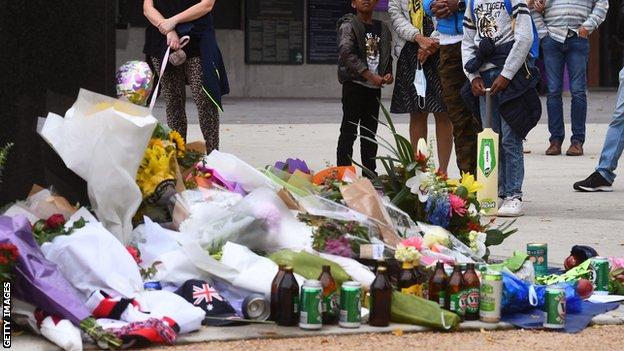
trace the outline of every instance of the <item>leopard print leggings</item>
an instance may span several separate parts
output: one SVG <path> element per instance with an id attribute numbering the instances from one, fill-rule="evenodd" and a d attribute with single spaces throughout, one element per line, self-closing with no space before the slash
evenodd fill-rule
<path id="1" fill-rule="evenodd" d="M 185 63 L 179 66 L 168 66 L 161 80 L 161 90 L 165 100 L 166 107 L 167 123 L 170 128 L 179 132 L 186 141 L 187 129 L 187 118 L 185 109 L 186 95 L 186 83 L 188 82 L 190 86 L 193 98 L 198 110 L 200 128 L 205 141 L 207 152 L 209 153 L 219 147 L 219 113 L 217 108 L 203 90 L 203 72 L 201 62 L 199 57 L 193 57 L 187 59 Z M 156 71 L 160 70 L 161 60 L 153 57 L 151 59 Z"/>

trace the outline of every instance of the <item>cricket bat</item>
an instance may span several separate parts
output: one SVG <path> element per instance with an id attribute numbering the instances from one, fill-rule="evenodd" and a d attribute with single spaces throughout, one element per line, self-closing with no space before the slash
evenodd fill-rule
<path id="1" fill-rule="evenodd" d="M 496 215 L 498 210 L 498 172 L 499 150 L 499 135 L 495 133 L 492 127 L 492 103 L 489 87 L 486 91 L 486 114 L 483 131 L 478 134 L 477 181 L 483 185 L 483 188 L 477 192 L 477 198 L 483 211 L 489 216 Z"/>

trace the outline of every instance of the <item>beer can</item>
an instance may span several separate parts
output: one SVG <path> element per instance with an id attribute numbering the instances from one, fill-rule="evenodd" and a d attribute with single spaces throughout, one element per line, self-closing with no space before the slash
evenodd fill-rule
<path id="1" fill-rule="evenodd" d="M 562 329 L 565 327 L 566 309 L 566 298 L 564 289 L 553 287 L 549 287 L 546 289 L 545 304 L 545 317 L 543 325 L 545 328 L 554 329 Z"/>
<path id="2" fill-rule="evenodd" d="M 598 295 L 608 295 L 609 272 L 610 272 L 609 262 L 607 258 L 603 257 L 595 257 L 591 259 L 590 269 L 591 273 L 591 280 L 594 287 L 594 293 Z"/>
<path id="3" fill-rule="evenodd" d="M 548 247 L 546 243 L 527 243 L 527 254 L 529 258 L 533 264 L 536 277 L 537 276 L 543 276 L 548 274 L 548 262 L 547 258 L 548 254 Z"/>
<path id="4" fill-rule="evenodd" d="M 342 284 L 340 292 L 340 311 L 339 326 L 345 328 L 359 328 L 361 325 L 361 286 L 360 282 L 350 281 Z"/>
<path id="5" fill-rule="evenodd" d="M 299 327 L 302 329 L 314 330 L 321 329 L 322 325 L 322 286 L 319 280 L 306 280 L 301 289 L 300 300 L 300 316 Z"/>
<path id="6" fill-rule="evenodd" d="M 485 272 L 481 280 L 480 295 L 480 303 L 479 312 L 481 321 L 488 323 L 496 323 L 500 321 L 501 315 L 502 285 L 502 274 L 499 272 L 493 271 Z"/>
<path id="7" fill-rule="evenodd" d="M 144 284 L 144 289 L 147 291 L 163 290 L 160 282 L 156 281 L 146 281 Z"/>
<path id="8" fill-rule="evenodd" d="M 253 320 L 264 321 L 268 320 L 270 313 L 270 304 L 264 297 L 264 295 L 255 293 L 249 295 L 243 300 L 242 307 L 242 311 L 245 318 Z"/>

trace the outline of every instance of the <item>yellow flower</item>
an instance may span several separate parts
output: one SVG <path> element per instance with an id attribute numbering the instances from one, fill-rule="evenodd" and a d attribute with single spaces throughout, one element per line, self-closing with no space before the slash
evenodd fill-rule
<path id="1" fill-rule="evenodd" d="M 136 180 L 144 198 L 146 198 L 153 194 L 156 189 L 163 181 L 175 179 L 175 175 L 172 160 L 174 159 L 175 155 L 173 151 L 169 152 L 159 144 L 160 140 L 153 139 L 150 146 L 145 150 L 144 157 L 138 170 Z"/>
<path id="2" fill-rule="evenodd" d="M 483 188 L 483 185 L 475 180 L 475 177 L 471 174 L 462 172 L 462 177 L 460 181 L 453 179 L 447 180 L 447 184 L 452 187 L 458 188 L 460 185 L 467 189 L 469 195 L 475 193 Z"/>
<path id="3" fill-rule="evenodd" d="M 170 141 L 175 144 L 177 151 L 177 157 L 184 157 L 186 151 L 186 147 L 185 142 L 180 133 L 174 130 L 169 134 L 169 141 Z"/>

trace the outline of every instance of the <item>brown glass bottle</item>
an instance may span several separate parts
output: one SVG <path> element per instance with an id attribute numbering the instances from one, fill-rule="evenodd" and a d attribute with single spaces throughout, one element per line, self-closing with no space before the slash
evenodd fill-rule
<path id="1" fill-rule="evenodd" d="M 444 264 L 441 260 L 436 263 L 436 268 L 434 274 L 430 278 L 428 284 L 428 298 L 430 301 L 434 301 L 440 305 L 440 307 L 444 308 L 446 303 L 446 290 L 448 283 L 448 277 L 444 269 Z"/>
<path id="2" fill-rule="evenodd" d="M 403 293 L 413 295 L 417 295 L 416 286 L 416 280 L 414 275 L 413 262 L 403 262 L 402 267 L 397 284 L 397 290 Z"/>
<path id="3" fill-rule="evenodd" d="M 389 325 L 390 320 L 392 293 L 392 287 L 389 280 L 386 267 L 380 266 L 378 268 L 376 277 L 371 285 L 370 298 L 370 305 L 369 303 L 370 310 L 369 323 L 371 326 L 384 327 Z"/>
<path id="4" fill-rule="evenodd" d="M 323 324 L 332 324 L 337 323 L 339 315 L 338 297 L 337 290 L 337 285 L 331 274 L 331 267 L 325 264 L 322 268 L 322 272 L 318 279 L 321 283 L 323 289 L 322 298 L 322 318 Z"/>
<path id="5" fill-rule="evenodd" d="M 414 263 L 413 273 L 414 271 L 414 276 L 416 284 L 416 293 L 415 295 L 426 299 L 427 285 L 427 278 L 426 273 L 420 268 L 420 263 L 417 259 Z"/>
<path id="6" fill-rule="evenodd" d="M 455 313 L 460 316 L 464 315 L 466 303 L 466 297 L 464 294 L 464 283 L 460 265 L 456 264 L 451 275 L 447 286 L 446 293 L 445 308 L 450 311 Z"/>
<path id="7" fill-rule="evenodd" d="M 277 290 L 279 286 L 281 280 L 284 274 L 284 269 L 285 265 L 279 265 L 278 271 L 272 282 L 271 287 L 271 297 L 270 306 L 271 310 L 270 315 L 270 319 L 275 321 L 277 318 L 277 309 L 278 305 L 277 298 Z"/>
<path id="8" fill-rule="evenodd" d="M 278 325 L 285 326 L 294 326 L 298 324 L 299 320 L 299 286 L 294 276 L 292 267 L 288 266 L 284 268 L 284 274 L 279 284 L 277 292 L 277 302 L 276 321 Z"/>
<path id="9" fill-rule="evenodd" d="M 464 292 L 466 296 L 466 310 L 464 320 L 479 320 L 479 311 L 480 289 L 480 281 L 476 273 L 474 263 L 469 263 L 463 276 L 464 284 Z"/>

